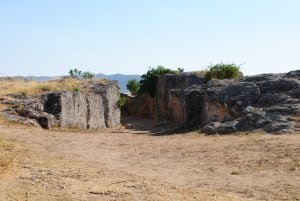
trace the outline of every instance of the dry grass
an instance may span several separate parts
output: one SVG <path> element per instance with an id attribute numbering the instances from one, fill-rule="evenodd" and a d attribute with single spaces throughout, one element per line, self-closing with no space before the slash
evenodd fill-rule
<path id="1" fill-rule="evenodd" d="M 20 122 L 18 122 L 10 120 L 5 117 L 1 115 L 0 116 L 0 125 L 12 125 L 27 126 L 28 128 L 28 125 L 25 125 Z M 0 105 L 1 107 L 1 103 Z M 1 109 L 0 111 L 1 113 Z M 1 148 L 1 144 L 0 146 Z"/>
<path id="2" fill-rule="evenodd" d="M 6 151 L 9 151 L 15 148 L 15 145 L 10 141 L 8 141 L 4 139 L 0 139 L 0 149 L 2 149 Z"/>
<path id="3" fill-rule="evenodd" d="M 2 153 L 0 153 L 0 177 L 2 173 L 8 169 L 9 169 L 10 165 L 11 167 L 12 162 L 12 158 L 6 154 Z"/>
<path id="4" fill-rule="evenodd" d="M 86 79 L 85 81 L 77 79 L 68 78 L 64 78 L 64 79 L 48 81 L 46 82 L 42 82 L 30 80 L 17 79 L 13 80 L 4 80 L 0 81 L 0 97 L 2 97 L 8 94 L 13 94 L 32 95 L 41 93 L 49 91 L 79 91 L 84 90 L 84 84 L 87 83 Z M 101 79 L 94 79 L 92 80 L 88 80 L 88 82 L 96 82 L 104 83 L 107 80 Z"/>
<path id="5" fill-rule="evenodd" d="M 191 71 L 191 73 L 197 74 L 201 76 L 205 76 L 208 71 L 209 70 L 200 70 L 196 71 Z"/>
<path id="6" fill-rule="evenodd" d="M 0 177 L 2 173 L 7 170 L 12 166 L 13 158 L 14 158 L 12 152 L 15 147 L 15 146 L 12 142 L 2 139 L 0 139 Z"/>

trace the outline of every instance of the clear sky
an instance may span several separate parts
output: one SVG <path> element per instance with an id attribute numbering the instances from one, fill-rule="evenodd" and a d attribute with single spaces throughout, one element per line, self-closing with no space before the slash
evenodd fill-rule
<path id="1" fill-rule="evenodd" d="M 242 69 L 245 74 L 253 74 L 269 72 L 284 72 L 294 69 L 300 69 L 300 0 L 294 0 L 0 0 L 0 76 L 13 75 L 57 75 L 66 74 L 69 68 L 78 68 L 98 73 L 113 74 L 111 73 L 139 74 L 145 72 L 149 66 L 163 65 L 172 68 L 181 67 L 188 71 L 205 69 L 209 64 L 218 62 L 242 64 Z"/>

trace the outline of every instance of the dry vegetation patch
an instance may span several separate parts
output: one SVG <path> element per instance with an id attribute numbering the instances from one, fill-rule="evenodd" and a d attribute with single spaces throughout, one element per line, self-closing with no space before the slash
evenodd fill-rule
<path id="1" fill-rule="evenodd" d="M 69 91 L 78 91 L 88 92 L 91 88 L 91 84 L 106 84 L 108 80 L 104 79 L 85 79 L 85 80 L 74 78 L 69 77 L 65 77 L 65 78 L 43 82 L 32 80 L 23 79 L 19 78 L 3 79 L 0 78 L 0 112 L 7 110 L 13 109 L 22 109 L 17 107 L 22 107 L 22 104 L 19 104 L 18 101 L 15 102 L 15 95 L 19 96 L 23 96 L 32 97 L 35 95 L 47 92 L 56 91 L 62 91 L 60 92 Z M 0 115 L 0 124 L 8 125 L 12 122 Z M 13 121 L 14 125 L 17 122 Z M 14 110 L 10 111 L 14 113 Z"/>
<path id="2" fill-rule="evenodd" d="M 7 170 L 12 166 L 15 155 L 14 156 L 13 152 L 16 147 L 13 143 L 13 142 L 5 140 L 0 138 L 0 176 Z"/>
<path id="3" fill-rule="evenodd" d="M 104 83 L 108 80 L 102 79 L 96 79 L 84 80 L 72 78 L 67 78 L 62 79 L 49 81 L 45 82 L 41 82 L 32 80 L 19 79 L 9 80 L 1 80 L 0 83 L 0 98 L 8 94 L 12 94 L 31 95 L 37 94 L 49 91 L 80 91 L 85 90 L 87 89 L 86 85 L 91 82 L 96 83 Z"/>

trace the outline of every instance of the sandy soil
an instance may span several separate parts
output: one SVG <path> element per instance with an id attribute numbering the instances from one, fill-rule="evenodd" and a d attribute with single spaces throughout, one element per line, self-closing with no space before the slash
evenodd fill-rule
<path id="1" fill-rule="evenodd" d="M 0 200 L 249 200 L 300 200 L 300 134 L 276 136 L 257 133 L 223 136 L 207 136 L 194 132 L 177 134 L 170 132 L 166 135 L 148 126 L 147 120 L 141 121 L 134 119 L 127 119 L 127 121 L 132 122 L 135 130 L 120 129 L 102 132 L 62 131 L 49 131 L 19 126 L 0 125 L 0 138 L 11 139 L 22 147 L 16 168 L 0 179 Z"/>

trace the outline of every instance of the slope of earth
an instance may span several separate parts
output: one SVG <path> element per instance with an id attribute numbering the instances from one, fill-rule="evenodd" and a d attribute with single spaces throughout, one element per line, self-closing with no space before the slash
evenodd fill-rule
<path id="1" fill-rule="evenodd" d="M 51 131 L 12 125 L 0 125 L 0 138 L 12 139 L 26 150 L 24 157 L 18 163 L 18 172 L 4 177 L 0 183 L 0 200 L 241 200 L 245 199 L 262 200 L 300 200 L 300 134 L 275 136 L 258 133 L 223 136 L 207 136 L 196 133 L 169 135 L 156 134 L 148 131 L 150 127 L 143 127 L 143 125 L 151 125 L 147 121 L 137 124 L 139 120 L 131 118 L 135 130 L 109 130 L 105 132 L 57 131 Z"/>

